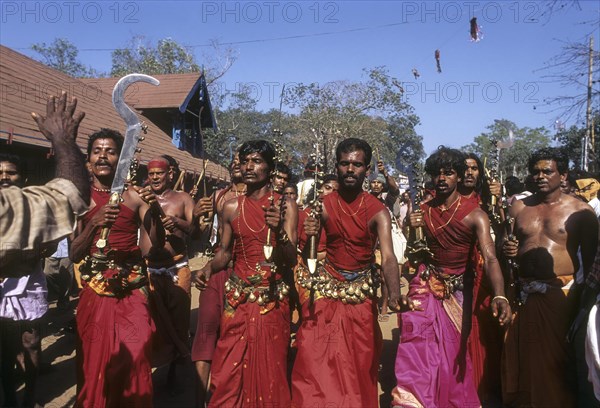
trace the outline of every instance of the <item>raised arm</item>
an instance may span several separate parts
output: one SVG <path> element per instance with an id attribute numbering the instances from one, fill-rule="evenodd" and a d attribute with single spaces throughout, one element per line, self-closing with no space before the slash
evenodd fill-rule
<path id="1" fill-rule="evenodd" d="M 55 177 L 67 179 L 75 185 L 85 202 L 89 204 L 90 197 L 89 176 L 85 164 L 84 157 L 76 143 L 78 128 L 85 115 L 84 111 L 75 114 L 77 99 L 73 97 L 70 102 L 67 102 L 67 93 L 63 91 L 60 97 L 51 96 L 47 101 L 46 116 L 35 113 L 31 114 L 41 132 L 52 144 L 55 154 L 56 172 Z"/>

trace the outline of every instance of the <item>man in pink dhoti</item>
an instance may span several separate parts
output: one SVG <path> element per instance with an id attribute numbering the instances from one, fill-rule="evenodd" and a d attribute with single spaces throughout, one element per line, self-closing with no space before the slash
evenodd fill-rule
<path id="1" fill-rule="evenodd" d="M 471 261 L 476 241 L 479 242 L 486 272 L 490 279 L 494 296 L 491 303 L 492 311 L 502 325 L 509 322 L 511 313 L 509 303 L 504 294 L 504 282 L 496 256 L 487 215 L 479 208 L 478 204 L 464 198 L 457 190 L 457 185 L 465 173 L 465 155 L 458 150 L 442 147 L 426 160 L 425 170 L 432 178 L 436 191 L 435 199 L 421 205 L 420 210 L 410 215 L 410 225 L 414 228 L 423 227 L 428 245 L 433 255 L 431 260 L 418 266 L 418 274 L 410 281 L 409 294 L 409 311 L 400 315 L 401 337 L 396 359 L 396 370 L 397 385 L 392 393 L 394 407 L 480 407 L 480 403 L 472 374 L 471 360 L 467 348 L 467 338 L 462 331 L 463 322 L 469 322 L 470 307 L 463 311 L 463 302 L 470 304 L 472 293 L 464 292 L 464 280 L 473 276 Z"/>

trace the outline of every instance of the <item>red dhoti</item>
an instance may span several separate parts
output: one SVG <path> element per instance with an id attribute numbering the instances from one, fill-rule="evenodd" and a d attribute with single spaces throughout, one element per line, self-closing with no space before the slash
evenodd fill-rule
<path id="1" fill-rule="evenodd" d="M 82 354 L 77 352 L 81 383 L 76 403 L 76 407 L 151 407 L 153 402 L 150 358 L 151 350 L 151 335 L 154 329 L 145 295 L 140 290 L 135 290 L 129 295 L 122 298 L 100 296 L 86 286 L 81 292 L 77 314 L 77 326 Z"/>
<path id="2" fill-rule="evenodd" d="M 377 381 L 380 355 L 382 348 L 382 337 L 377 318 L 376 303 L 374 299 L 366 299 L 364 303 L 346 304 L 339 300 L 318 297 L 311 306 L 305 291 L 300 294 L 302 309 L 302 324 L 296 336 L 298 351 L 292 373 L 292 394 L 294 407 L 378 407 Z"/>
<path id="3" fill-rule="evenodd" d="M 287 354 L 290 336 L 290 327 L 289 306 L 286 300 L 267 313 L 261 314 L 262 307 L 255 303 L 243 303 L 234 310 L 229 310 L 224 313 L 221 323 L 221 333 L 214 355 L 211 374 L 211 390 L 213 394 L 208 407 L 222 408 L 237 407 L 290 407 L 290 394 L 287 381 Z"/>
<path id="4" fill-rule="evenodd" d="M 219 335 L 219 329 L 223 311 L 225 291 L 225 283 L 229 277 L 230 270 L 226 269 L 218 272 L 211 275 L 208 282 L 207 287 L 199 296 L 199 300 L 196 331 L 193 342 L 191 355 L 192 361 L 212 361 L 217 342 Z"/>
<path id="5" fill-rule="evenodd" d="M 263 247 L 267 237 L 267 228 L 264 222 L 264 209 L 270 204 L 268 194 L 257 200 L 244 196 L 238 198 L 239 214 L 231 221 L 234 237 L 234 272 L 225 285 L 226 296 L 225 309 L 222 315 L 220 337 L 213 357 L 210 388 L 212 392 L 209 407 L 221 408 L 238 407 L 289 407 L 291 403 L 287 375 L 287 355 L 290 338 L 290 313 L 287 295 L 290 289 L 283 281 L 281 273 L 276 266 L 265 261 Z M 279 195 L 275 194 L 274 199 L 279 200 Z M 276 243 L 273 235 L 271 245 Z"/>

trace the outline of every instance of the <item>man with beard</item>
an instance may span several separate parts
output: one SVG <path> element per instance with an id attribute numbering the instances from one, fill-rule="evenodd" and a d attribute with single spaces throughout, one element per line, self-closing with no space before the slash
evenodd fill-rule
<path id="1" fill-rule="evenodd" d="M 189 355 L 189 335 L 191 275 L 187 257 L 186 239 L 193 229 L 192 214 L 195 203 L 187 193 L 170 190 L 170 183 L 173 174 L 167 159 L 160 157 L 151 160 L 148 164 L 148 184 L 152 190 L 161 209 L 161 221 L 166 232 L 164 247 L 154 249 L 147 233 L 143 229 L 140 238 L 140 247 L 146 259 L 150 288 L 150 305 L 157 330 L 154 343 L 153 363 L 156 367 L 170 362 L 168 377 L 168 386 L 173 392 L 175 385 L 176 363 L 182 364 Z"/>
<path id="2" fill-rule="evenodd" d="M 461 326 L 471 312 L 468 306 L 463 310 L 463 301 L 471 295 L 464 288 L 464 277 L 472 267 L 472 255 L 475 248 L 475 241 L 479 242 L 486 272 L 491 282 L 494 295 L 491 304 L 492 312 L 502 326 L 509 322 L 511 313 L 509 303 L 504 294 L 504 281 L 495 253 L 494 243 L 490 235 L 490 224 L 487 216 L 474 201 L 465 198 L 456 190 L 465 173 L 465 155 L 457 150 L 441 146 L 425 163 L 425 171 L 430 175 L 435 186 L 435 198 L 421 205 L 421 210 L 410 215 L 410 227 L 423 227 L 428 246 L 433 254 L 432 259 L 418 266 L 418 272 L 409 285 L 410 310 L 400 315 L 401 338 L 396 357 L 396 370 L 397 386 L 392 393 L 394 405 L 403 406 L 444 407 L 452 406 L 463 407 L 480 405 L 472 374 L 471 359 L 467 352 L 467 329 Z"/>
<path id="3" fill-rule="evenodd" d="M 192 348 L 192 361 L 194 361 L 199 382 L 196 387 L 196 406 L 204 408 L 209 378 L 211 364 L 219 334 L 220 322 L 223 311 L 225 292 L 225 284 L 231 272 L 231 264 L 221 270 L 211 274 L 209 278 L 199 273 L 195 274 L 197 285 L 202 292 L 199 300 L 197 326 Z M 216 214 L 218 230 L 217 245 L 219 245 L 219 240 L 223 233 L 223 211 L 225 203 L 246 193 L 246 186 L 243 181 L 238 153 L 236 153 L 230 165 L 230 171 L 231 183 L 227 188 L 217 191 L 213 197 L 207 197 L 200 199 L 194 210 L 195 218 L 207 213 Z"/>
<path id="4" fill-rule="evenodd" d="M 0 363 L 0 374 L 4 396 L 4 406 L 20 406 L 17 401 L 16 365 L 20 367 L 24 373 L 25 383 L 23 402 L 22 406 L 32 408 L 35 404 L 35 391 L 40 361 L 41 347 L 40 320 L 48 310 L 46 281 L 41 265 L 41 258 L 22 261 L 22 270 L 26 266 L 29 270 L 29 274 L 18 278 L 0 278 L 0 347 L 1 354 Z M 25 181 L 23 163 L 19 157 L 11 154 L 0 153 L 0 190 L 11 188 L 22 188 Z"/>
<path id="5" fill-rule="evenodd" d="M 535 184 L 535 194 L 515 202 L 510 209 L 510 214 L 514 219 L 514 233 L 517 240 L 504 242 L 504 254 L 509 257 L 515 257 L 519 265 L 519 281 L 521 305 L 517 309 L 513 323 L 509 327 L 503 353 L 502 372 L 503 401 L 508 406 L 551 406 L 570 407 L 575 405 L 576 398 L 580 399 L 583 388 L 576 392 L 569 385 L 567 344 L 565 339 L 573 316 L 573 309 L 577 304 L 576 290 L 578 285 L 571 287 L 575 272 L 579 269 L 578 249 L 580 249 L 584 275 L 587 276 L 593 262 L 598 240 L 598 221 L 591 207 L 576 198 L 562 193 L 561 182 L 565 180 L 568 169 L 568 159 L 560 150 L 552 148 L 538 150 L 529 157 L 528 168 Z M 589 386 L 587 379 L 579 377 L 579 387 Z M 589 406 L 581 402 L 577 401 L 580 406 Z"/>
<path id="6" fill-rule="evenodd" d="M 399 310 L 400 288 L 398 266 L 392 247 L 390 214 L 377 198 L 361 189 L 373 154 L 371 146 L 362 139 L 350 138 L 339 143 L 336 149 L 336 166 L 340 189 L 323 198 L 321 217 L 308 217 L 303 226 L 308 237 L 318 235 L 322 223 L 326 237 L 326 258 L 317 268 L 314 276 L 305 268 L 298 267 L 296 277 L 302 308 L 302 324 L 296 337 L 298 350 L 292 373 L 292 394 L 294 406 L 303 407 L 321 406 L 378 407 L 377 380 L 382 340 L 377 318 L 377 272 L 373 265 L 375 243 L 379 240 L 382 257 L 382 267 L 390 295 L 389 306 L 392 310 Z"/>
<path id="7" fill-rule="evenodd" d="M 287 382 L 287 355 L 290 334 L 288 293 L 290 288 L 285 284 L 283 275 L 296 261 L 297 209 L 295 202 L 281 197 L 270 189 L 270 178 L 274 165 L 275 150 L 271 144 L 263 140 L 247 141 L 240 147 L 239 154 L 243 179 L 247 187 L 246 194 L 226 202 L 223 209 L 223 226 L 219 252 L 211 262 L 200 271 L 200 276 L 206 276 L 224 269 L 230 260 L 234 260 L 233 273 L 225 285 L 225 308 L 221 322 L 220 337 L 214 354 L 211 375 L 211 385 L 212 395 L 209 406 L 214 407 L 249 406 L 277 406 L 286 407 L 290 405 L 289 388 Z"/>
<path id="8" fill-rule="evenodd" d="M 67 95 L 64 91 L 60 97 L 50 96 L 46 106 L 46 116 L 31 113 L 40 131 L 52 144 L 55 154 L 56 171 L 55 178 L 43 186 L 34 186 L 23 188 L 9 187 L 0 190 L 0 277 L 20 277 L 30 273 L 29 261 L 37 261 L 41 253 L 63 238 L 72 233 L 76 224 L 77 217 L 86 211 L 89 200 L 89 180 L 83 157 L 76 142 L 78 127 L 86 113 L 80 112 L 75 114 L 77 99 L 73 98 L 67 103 Z"/>
<path id="9" fill-rule="evenodd" d="M 92 176 L 91 197 L 91 209 L 83 218 L 78 226 L 77 234 L 71 245 L 71 259 L 76 263 L 86 258 L 81 267 L 83 288 L 81 292 L 76 318 L 80 343 L 78 351 L 78 391 L 76 406 L 152 406 L 151 351 L 151 336 L 154 326 L 150 313 L 147 296 L 148 292 L 146 270 L 141 251 L 138 245 L 138 229 L 140 224 L 149 235 L 152 246 L 162 249 L 166 243 L 158 237 L 164 236 L 158 208 L 150 187 L 142 188 L 134 186 L 122 194 L 123 201 L 116 205 L 109 204 L 112 183 L 123 144 L 123 137 L 118 131 L 102 129 L 88 137 L 88 161 Z M 109 261 L 105 264 L 94 262 L 99 258 L 92 256 L 99 251 L 96 244 L 104 227 L 111 227 L 104 253 Z"/>
<path id="10" fill-rule="evenodd" d="M 500 364 L 503 336 L 490 309 L 493 290 L 490 280 L 485 277 L 484 268 L 484 260 L 478 245 L 474 250 L 472 259 L 474 276 L 468 278 L 468 286 L 472 285 L 473 291 L 472 304 L 472 310 L 470 334 L 468 346 L 473 368 L 473 377 L 480 400 L 483 404 L 498 404 L 501 400 L 500 373 Z M 458 190 L 465 200 L 470 200 L 486 211 L 492 194 L 496 196 L 499 204 L 501 193 L 501 183 L 485 178 L 485 170 L 479 157 L 473 153 L 467 153 L 465 162 L 466 168 L 463 179 L 458 185 Z"/>

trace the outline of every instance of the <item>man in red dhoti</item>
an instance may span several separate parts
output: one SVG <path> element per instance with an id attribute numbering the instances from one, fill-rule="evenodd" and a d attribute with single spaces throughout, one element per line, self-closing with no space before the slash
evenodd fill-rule
<path id="1" fill-rule="evenodd" d="M 482 404 L 499 404 L 501 400 L 500 361 L 502 352 L 503 334 L 491 312 L 492 287 L 484 272 L 484 263 L 478 245 L 473 254 L 473 287 L 471 324 L 468 345 L 469 354 L 472 360 L 473 378 Z M 487 210 L 491 195 L 500 196 L 501 186 L 499 182 L 487 179 L 484 174 L 484 167 L 478 156 L 473 153 L 466 153 L 466 170 L 462 181 L 457 188 L 463 199 L 472 201 L 485 211 Z"/>
<path id="2" fill-rule="evenodd" d="M 465 156 L 457 150 L 443 147 L 427 159 L 425 169 L 432 178 L 436 191 L 435 198 L 421 206 L 421 210 L 410 215 L 411 227 L 423 227 L 433 258 L 429 264 L 420 264 L 417 275 L 410 281 L 409 294 L 411 311 L 403 313 L 399 318 L 401 338 L 396 357 L 396 370 L 397 386 L 392 393 L 394 406 L 409 407 L 479 407 L 480 403 L 472 376 L 471 360 L 467 350 L 467 339 L 462 330 L 462 324 L 472 311 L 468 308 L 463 312 L 463 302 L 473 293 L 463 292 L 465 274 L 470 269 L 477 240 L 482 250 L 485 270 L 491 282 L 494 295 L 491 304 L 491 309 L 502 325 L 510 320 L 510 306 L 504 294 L 504 282 L 495 254 L 488 217 L 475 202 L 464 199 L 457 189 L 457 185 L 465 173 Z"/>
<path id="3" fill-rule="evenodd" d="M 106 255 L 109 260 L 114 262 L 101 269 L 92 262 L 93 257 L 87 257 L 81 268 L 83 284 L 77 311 L 77 326 L 80 342 L 78 346 L 78 382 L 77 407 L 96 407 L 113 406 L 148 407 L 152 405 L 152 385 L 150 360 L 151 348 L 150 340 L 154 327 L 149 310 L 147 296 L 147 279 L 141 251 L 137 244 L 137 232 L 141 223 L 148 232 L 152 242 L 161 247 L 157 237 L 156 229 L 160 224 L 158 213 L 150 210 L 148 202 L 153 202 L 153 195 L 149 188 L 143 189 L 135 187 L 124 192 L 122 204 L 109 205 L 110 189 L 123 143 L 123 138 L 120 133 L 109 129 L 103 129 L 90 136 L 88 144 L 88 162 L 93 177 L 90 209 L 78 227 L 78 233 L 71 246 L 71 259 L 76 262 L 98 251 L 95 245 L 104 227 L 111 227 L 107 246 L 110 250 Z"/>
<path id="4" fill-rule="evenodd" d="M 198 288 L 202 290 L 199 300 L 196 331 L 193 342 L 191 357 L 195 364 L 198 381 L 196 388 L 196 407 L 204 408 L 209 382 L 210 370 L 218 338 L 220 323 L 223 311 L 225 294 L 225 283 L 231 274 L 231 263 L 223 269 L 211 274 L 209 280 L 205 276 L 200 280 Z M 223 211 L 225 203 L 246 193 L 246 186 L 243 181 L 238 153 L 236 153 L 230 166 L 231 184 L 224 189 L 217 191 L 214 196 L 201 198 L 194 209 L 194 216 L 199 219 L 207 214 L 217 215 L 217 249 L 223 228 Z M 212 223 L 201 223 L 200 228 L 212 228 Z"/>
<path id="5" fill-rule="evenodd" d="M 222 317 L 220 337 L 213 358 L 210 387 L 212 394 L 209 407 L 286 407 L 290 405 L 290 394 L 287 379 L 287 355 L 290 332 L 288 292 L 289 288 L 284 282 L 282 273 L 295 263 L 297 226 L 297 208 L 294 202 L 275 193 L 269 187 L 270 173 L 274 168 L 275 150 L 269 142 L 259 140 L 244 143 L 239 150 L 243 179 L 247 187 L 247 194 L 225 203 L 223 214 L 223 232 L 219 251 L 211 262 L 201 270 L 199 276 L 206 276 L 223 269 L 233 257 L 234 262 L 233 273 L 226 283 L 225 309 Z"/>
<path id="6" fill-rule="evenodd" d="M 298 267 L 296 277 L 302 308 L 302 324 L 297 335 L 297 354 L 292 374 L 292 397 L 294 407 L 334 406 L 339 407 L 378 407 L 377 380 L 382 339 L 377 317 L 376 291 L 377 287 L 377 273 L 373 267 L 375 246 L 378 239 L 381 247 L 383 272 L 390 296 L 389 307 L 397 311 L 400 292 L 398 265 L 392 247 L 390 215 L 381 202 L 361 188 L 373 154 L 371 148 L 364 140 L 351 138 L 343 141 L 337 146 L 336 153 L 339 190 L 324 197 L 321 220 L 309 216 L 304 226 L 307 236 L 317 235 L 322 222 L 326 236 L 326 259 L 318 266 L 314 276 L 306 268 Z"/>

